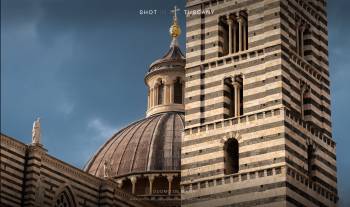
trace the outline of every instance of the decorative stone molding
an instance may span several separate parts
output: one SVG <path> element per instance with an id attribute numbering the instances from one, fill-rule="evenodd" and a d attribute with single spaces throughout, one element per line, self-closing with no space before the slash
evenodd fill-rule
<path id="1" fill-rule="evenodd" d="M 232 138 L 236 139 L 239 143 L 242 138 L 239 132 L 237 131 L 233 131 L 235 132 L 230 132 L 226 133 L 225 137 L 224 135 L 222 139 L 220 139 L 220 143 L 224 144 L 225 142 Z"/>

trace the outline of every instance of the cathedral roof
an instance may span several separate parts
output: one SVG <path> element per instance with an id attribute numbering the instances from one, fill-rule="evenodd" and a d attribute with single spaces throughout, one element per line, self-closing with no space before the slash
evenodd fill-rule
<path id="1" fill-rule="evenodd" d="M 171 171 L 180 170 L 181 146 L 181 137 L 184 127 L 184 117 L 183 113 L 171 112 L 167 112 L 154 115 L 133 123 L 119 131 L 108 140 L 97 152 L 85 166 L 85 170 L 91 174 L 101 177 L 104 177 L 104 163 L 108 163 L 107 166 L 109 170 L 108 176 L 120 176 L 132 173 L 155 171 Z"/>

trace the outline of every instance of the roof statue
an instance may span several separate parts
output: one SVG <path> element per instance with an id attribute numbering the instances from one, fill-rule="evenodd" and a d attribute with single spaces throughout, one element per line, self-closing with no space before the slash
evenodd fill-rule
<path id="1" fill-rule="evenodd" d="M 32 134 L 32 144 L 35 145 L 41 145 L 41 131 L 40 118 L 38 118 L 34 121 L 33 125 Z"/>

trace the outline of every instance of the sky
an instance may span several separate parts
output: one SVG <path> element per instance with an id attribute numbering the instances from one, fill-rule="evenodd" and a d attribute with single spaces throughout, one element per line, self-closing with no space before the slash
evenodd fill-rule
<path id="1" fill-rule="evenodd" d="M 168 32 L 172 19 L 170 11 L 175 4 L 184 10 L 185 0 L 143 0 L 133 1 L 97 0 L 1 0 L 1 132 L 25 143 L 31 143 L 31 131 L 33 122 L 37 117 L 41 118 L 43 144 L 50 154 L 73 165 L 81 168 L 94 153 L 111 135 L 132 122 L 144 117 L 147 103 L 144 77 L 151 63 L 162 56 L 169 49 L 170 39 Z M 346 129 L 350 126 L 348 120 L 350 113 L 347 106 L 350 99 L 350 70 L 349 53 L 350 45 L 349 0 L 332 0 L 328 2 L 329 30 L 329 46 L 332 95 L 332 114 L 334 138 L 337 144 L 337 159 L 340 206 L 350 206 L 350 190 L 350 166 L 349 152 L 350 140 Z M 183 10 L 179 15 L 180 23 L 183 29 L 183 34 L 179 40 L 184 52 L 184 34 L 185 26 Z M 141 15 L 140 10 L 152 10 L 154 14 Z"/>

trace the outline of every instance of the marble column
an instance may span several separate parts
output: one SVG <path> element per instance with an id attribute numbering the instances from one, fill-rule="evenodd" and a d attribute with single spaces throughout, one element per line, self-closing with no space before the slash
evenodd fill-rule
<path id="1" fill-rule="evenodd" d="M 174 94 L 173 96 L 174 92 L 174 84 L 172 80 L 172 83 L 170 85 L 170 104 L 174 103 Z"/>
<path id="2" fill-rule="evenodd" d="M 168 195 L 171 195 L 172 185 L 173 175 L 167 175 L 168 185 Z"/>
<path id="3" fill-rule="evenodd" d="M 131 175 L 130 180 L 132 184 L 132 194 L 135 194 L 135 190 L 136 186 L 137 178 L 136 176 L 132 176 Z"/>
<path id="4" fill-rule="evenodd" d="M 235 117 L 241 116 L 240 115 L 240 84 L 236 82 L 233 84 L 234 88 L 235 98 L 234 102 L 235 108 Z"/>
<path id="5" fill-rule="evenodd" d="M 232 36 L 232 32 L 233 20 L 231 19 L 230 18 L 228 14 L 227 19 L 227 23 L 229 27 L 229 38 L 228 36 L 229 42 L 228 40 L 229 44 L 229 54 L 232 54 L 233 53 L 232 46 L 232 38 L 233 40 Z"/>
<path id="6" fill-rule="evenodd" d="M 170 104 L 170 84 L 166 84 L 165 87 L 165 98 L 164 96 L 165 100 L 165 104 Z"/>
<path id="7" fill-rule="evenodd" d="M 148 90 L 147 101 L 147 107 L 149 110 L 150 106 L 150 90 Z"/>
<path id="8" fill-rule="evenodd" d="M 158 84 L 154 89 L 154 99 L 155 105 L 154 103 L 155 106 L 159 104 L 158 101 Z"/>
<path id="9" fill-rule="evenodd" d="M 152 89 L 154 88 L 150 89 L 150 107 L 151 109 L 154 105 L 154 89 Z"/>
<path id="10" fill-rule="evenodd" d="M 234 53 L 237 52 L 237 25 L 235 22 L 233 25 L 233 51 Z"/>
<path id="11" fill-rule="evenodd" d="M 239 26 L 238 30 L 239 28 L 239 51 L 242 51 L 243 49 L 243 41 L 242 43 L 243 39 L 242 37 L 243 35 L 243 31 L 242 33 L 243 27 L 243 17 L 240 16 L 238 19 Z"/>
<path id="12" fill-rule="evenodd" d="M 153 190 L 153 182 L 155 178 L 155 175 L 150 175 L 148 176 L 149 182 L 149 195 L 152 195 L 153 193 L 152 194 Z"/>

